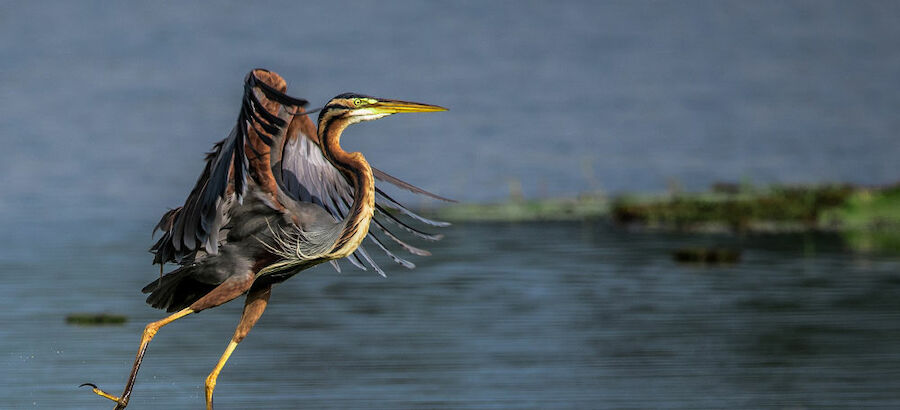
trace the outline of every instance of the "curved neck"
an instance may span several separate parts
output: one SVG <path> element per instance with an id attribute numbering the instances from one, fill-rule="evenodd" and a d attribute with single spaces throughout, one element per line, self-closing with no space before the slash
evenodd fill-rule
<path id="1" fill-rule="evenodd" d="M 331 252 L 331 256 L 338 258 L 347 256 L 354 252 L 368 232 L 369 225 L 374 213 L 375 188 L 373 174 L 371 168 L 360 152 L 347 153 L 340 146 L 340 138 L 344 129 L 350 124 L 345 118 L 331 117 L 319 125 L 318 134 L 324 156 L 332 164 L 348 179 L 354 190 L 354 200 L 349 213 L 344 219 L 342 231 Z"/>

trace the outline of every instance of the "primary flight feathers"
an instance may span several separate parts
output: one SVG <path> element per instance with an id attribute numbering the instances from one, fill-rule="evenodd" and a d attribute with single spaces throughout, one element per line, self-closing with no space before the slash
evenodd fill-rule
<path id="1" fill-rule="evenodd" d="M 206 164 L 200 177 L 183 205 L 164 214 L 155 229 L 164 233 L 151 249 L 155 264 L 173 262 L 184 264 L 196 256 L 196 251 L 217 254 L 222 229 L 228 222 L 229 208 L 242 202 L 251 162 L 268 159 L 274 183 L 270 189 L 275 201 L 278 194 L 284 194 L 296 200 L 320 205 L 337 220 L 345 218 L 354 200 L 352 187 L 346 178 L 325 159 L 320 148 L 315 125 L 303 111 L 308 101 L 286 95 L 286 85 L 281 78 L 267 70 L 257 69 L 246 75 L 243 95 L 237 121 L 227 138 L 215 144 L 206 157 Z M 441 227 L 449 224 L 422 217 L 389 196 L 377 185 L 387 183 L 414 193 L 445 201 L 451 200 L 424 190 L 373 167 L 373 175 L 379 182 L 376 186 L 376 214 L 372 221 L 377 232 L 412 254 L 425 255 L 430 253 L 405 242 L 387 227 L 391 224 L 422 239 L 437 240 L 442 236 L 424 232 L 401 219 L 400 214 L 425 224 Z M 383 271 L 361 245 L 348 259 L 364 271 L 367 264 L 383 275 Z M 376 234 L 370 231 L 366 239 L 402 266 L 411 268 L 415 265 L 395 255 Z"/>

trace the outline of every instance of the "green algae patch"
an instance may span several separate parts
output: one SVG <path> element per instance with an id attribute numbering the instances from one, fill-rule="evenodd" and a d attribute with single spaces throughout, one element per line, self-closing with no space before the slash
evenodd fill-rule
<path id="1" fill-rule="evenodd" d="M 67 315 L 66 320 L 67 324 L 83 326 L 121 325 L 125 324 L 127 320 L 126 316 L 106 313 L 75 313 Z"/>

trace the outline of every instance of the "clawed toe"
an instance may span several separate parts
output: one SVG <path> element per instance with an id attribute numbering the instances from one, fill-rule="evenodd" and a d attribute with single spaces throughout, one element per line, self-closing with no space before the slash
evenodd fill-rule
<path id="1" fill-rule="evenodd" d="M 96 385 L 92 383 L 84 383 L 78 386 L 80 387 L 89 386 L 92 388 L 92 392 L 100 396 L 108 399 L 117 403 L 117 408 L 124 408 L 127 403 L 121 400 L 118 396 L 114 396 L 103 391 Z"/>

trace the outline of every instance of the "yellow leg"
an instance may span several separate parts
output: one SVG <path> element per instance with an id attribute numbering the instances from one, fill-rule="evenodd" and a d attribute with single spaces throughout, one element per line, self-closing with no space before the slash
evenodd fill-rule
<path id="1" fill-rule="evenodd" d="M 217 364 L 206 379 L 205 387 L 206 397 L 206 406 L 207 410 L 213 410 L 213 394 L 218 376 L 236 347 L 246 336 L 255 324 L 265 310 L 271 291 L 271 284 L 254 285 L 249 292 L 245 304 L 242 316 L 231 340 L 225 351 Z"/>
<path id="2" fill-rule="evenodd" d="M 140 366 L 148 345 L 160 328 L 178 319 L 195 312 L 191 309 L 187 308 L 156 322 L 152 322 L 146 326 L 142 335 L 139 348 L 126 386 L 121 396 L 114 396 L 101 390 L 95 385 L 88 383 L 83 384 L 82 386 L 86 385 L 91 386 L 94 393 L 117 403 L 115 410 L 120 410 L 126 407 Z"/>
<path id="3" fill-rule="evenodd" d="M 232 339 L 216 366 L 208 376 L 205 383 L 206 399 L 206 406 L 207 410 L 213 410 L 213 392 L 215 388 L 217 378 L 222 369 L 225 365 L 230 356 L 238 344 L 239 343 Z"/>
<path id="4" fill-rule="evenodd" d="M 211 291 L 186 308 L 159 321 L 148 324 L 143 333 L 139 349 L 130 375 L 123 394 L 118 397 L 109 394 L 91 384 L 84 384 L 92 386 L 94 393 L 118 403 L 114 410 L 122 410 L 127 406 L 140 365 L 149 343 L 161 327 L 184 316 L 223 304 L 250 290 L 250 294 L 254 295 L 253 287 L 255 276 L 253 272 L 248 271 L 242 274 L 237 274 L 230 277 Z M 254 300 L 262 298 L 262 302 L 258 301 L 253 305 L 262 304 L 263 310 L 268 297 L 268 290 L 271 286 L 256 291 Z M 251 299 L 248 295 L 248 304 Z M 245 316 L 247 307 L 245 306 Z"/>

